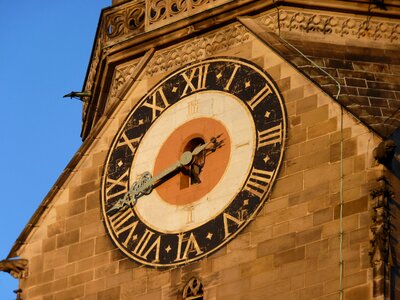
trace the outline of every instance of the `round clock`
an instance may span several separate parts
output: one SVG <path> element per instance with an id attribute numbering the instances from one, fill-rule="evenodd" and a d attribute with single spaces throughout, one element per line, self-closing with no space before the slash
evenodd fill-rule
<path id="1" fill-rule="evenodd" d="M 185 66 L 166 77 L 149 91 L 132 110 L 116 135 L 107 157 L 103 175 L 101 195 L 102 211 L 107 231 L 115 245 L 129 257 L 141 263 L 152 266 L 175 266 L 199 259 L 220 248 L 237 235 L 255 216 L 266 200 L 277 175 L 283 154 L 286 129 L 284 106 L 275 84 L 262 69 L 248 61 L 225 57 L 218 57 Z"/>

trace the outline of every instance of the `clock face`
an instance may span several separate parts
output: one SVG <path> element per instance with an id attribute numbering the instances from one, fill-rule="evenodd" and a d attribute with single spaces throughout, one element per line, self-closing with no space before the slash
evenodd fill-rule
<path id="1" fill-rule="evenodd" d="M 141 263 L 152 266 L 175 266 L 199 259 L 218 249 L 237 235 L 255 216 L 266 200 L 277 175 L 283 154 L 286 127 L 284 107 L 277 89 L 267 74 L 252 63 L 242 60 L 218 57 L 186 66 L 168 76 L 148 92 L 133 109 L 115 137 L 107 158 L 103 176 L 101 198 L 104 221 L 108 232 L 115 245 L 129 257 Z M 138 186 L 144 174 L 152 180 L 151 188 L 140 194 L 135 205 L 126 205 L 118 209 L 112 209 L 129 191 Z"/>

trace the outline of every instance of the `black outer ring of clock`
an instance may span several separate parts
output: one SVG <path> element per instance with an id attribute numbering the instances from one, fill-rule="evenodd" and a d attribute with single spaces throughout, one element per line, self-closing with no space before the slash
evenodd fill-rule
<path id="1" fill-rule="evenodd" d="M 188 263 L 206 256 L 217 250 L 234 238 L 256 215 L 266 201 L 279 170 L 283 156 L 286 133 L 286 116 L 282 98 L 274 82 L 266 72 L 253 63 L 243 59 L 227 57 L 217 57 L 190 64 L 179 69 L 162 80 L 147 93 L 132 110 L 116 135 L 107 157 L 102 179 L 101 198 L 102 213 L 107 231 L 115 245 L 130 258 L 147 266 L 162 267 L 170 267 Z M 230 93 L 246 104 L 253 118 L 256 130 L 260 133 L 272 128 L 279 128 L 280 142 L 268 144 L 263 136 L 257 135 L 257 146 L 253 158 L 251 171 L 245 184 L 223 212 L 199 227 L 179 234 L 162 233 L 150 228 L 135 215 L 130 218 L 120 218 L 119 223 L 115 223 L 122 212 L 107 213 L 108 209 L 119 199 L 123 197 L 129 183 L 129 173 L 136 149 L 143 136 L 159 116 L 172 105 L 190 95 L 204 90 Z M 257 189 L 247 188 L 253 183 L 261 185 L 266 181 L 249 181 L 260 175 L 258 171 L 273 172 L 260 197 Z M 160 112 L 142 104 L 156 100 L 155 104 L 163 108 L 165 104 L 158 91 L 161 87 L 170 105 Z M 266 85 L 271 92 L 252 108 L 249 104 Z M 199 83 L 203 78 L 200 70 L 204 71 L 207 64 L 205 82 Z M 189 88 L 187 80 L 192 75 L 191 82 L 194 89 Z M 277 133 L 265 134 L 277 139 Z M 125 141 L 132 141 L 133 150 Z M 259 147 L 262 139 L 266 146 Z M 246 82 L 252 83 L 249 87 L 245 87 Z M 229 90 L 225 89 L 230 79 Z M 186 73 L 186 81 L 182 75 Z M 212 233 L 211 239 L 208 233 Z M 265 161 L 267 155 L 269 160 Z"/>

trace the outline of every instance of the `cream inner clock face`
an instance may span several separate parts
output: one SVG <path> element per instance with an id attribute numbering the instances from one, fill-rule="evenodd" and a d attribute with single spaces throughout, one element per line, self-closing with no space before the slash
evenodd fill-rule
<path id="1" fill-rule="evenodd" d="M 175 104 L 163 113 L 152 125 L 143 138 L 137 150 L 130 172 L 130 185 L 139 178 L 142 173 L 149 171 L 155 177 L 154 170 L 157 157 L 167 157 L 174 154 L 161 152 L 163 146 L 174 134 L 177 129 L 191 122 L 201 121 L 201 118 L 211 119 L 210 123 L 220 123 L 229 137 L 221 137 L 230 141 L 221 147 L 230 147 L 229 154 L 225 169 L 219 181 L 213 188 L 200 198 L 195 198 L 175 204 L 165 200 L 155 188 L 151 194 L 139 198 L 134 209 L 139 218 L 150 227 L 164 233 L 177 233 L 195 228 L 203 224 L 222 212 L 240 190 L 247 178 L 254 154 L 256 141 L 254 123 L 251 115 L 246 106 L 232 95 L 221 92 L 199 92 L 184 99 Z M 179 156 L 170 158 L 173 162 L 177 160 Z M 193 137 L 198 133 L 201 137 L 201 132 L 193 132 Z M 207 167 L 207 158 L 204 166 Z M 181 196 L 177 191 L 177 197 Z M 215 154 L 210 152 L 210 156 Z M 188 138 L 183 136 L 182 139 Z"/>

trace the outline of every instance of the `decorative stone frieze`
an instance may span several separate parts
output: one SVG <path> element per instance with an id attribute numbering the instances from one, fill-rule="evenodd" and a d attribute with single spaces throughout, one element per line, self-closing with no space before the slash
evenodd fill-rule
<path id="1" fill-rule="evenodd" d="M 390 240 L 390 231 L 391 229 L 389 203 L 393 197 L 393 193 L 391 190 L 389 181 L 384 176 L 377 179 L 379 183 L 379 187 L 371 191 L 372 203 L 372 224 L 370 228 L 372 233 L 372 237 L 370 241 L 372 248 L 370 252 L 370 262 L 373 269 L 373 293 L 374 297 L 387 294 L 386 286 L 389 286 L 391 261 Z"/>
<path id="2" fill-rule="evenodd" d="M 145 17 L 145 1 L 132 1 L 123 6 L 121 9 L 113 10 L 106 12 L 103 17 L 103 28 L 104 32 L 105 42 L 114 41 L 128 35 L 135 35 L 139 33 L 144 31 Z"/>
<path id="3" fill-rule="evenodd" d="M 218 6 L 231 1 L 232 0 L 146 0 L 146 26 L 150 29 L 158 28 L 166 24 L 171 23 L 179 19 L 190 16 L 196 14 L 213 7 Z"/>
<path id="4" fill-rule="evenodd" d="M 336 15 L 309 10 L 299 11 L 300 10 L 281 9 L 274 10 L 257 18 L 263 24 L 273 31 L 304 33 L 308 34 L 312 33 L 324 36 L 333 36 L 357 39 L 373 40 L 387 43 L 400 44 L 400 22 L 389 21 L 383 19 L 371 18 L 367 16 L 363 18 L 347 14 L 336 14 Z"/>
<path id="5" fill-rule="evenodd" d="M 182 297 L 183 300 L 198 300 L 203 299 L 203 284 L 198 278 L 192 277 L 185 286 L 183 290 Z"/>
<path id="6" fill-rule="evenodd" d="M 109 97 L 108 97 L 105 110 L 106 111 L 108 107 L 116 101 L 119 93 L 123 88 L 129 77 L 130 78 L 131 77 L 134 71 L 138 64 L 138 63 L 139 62 L 136 61 L 132 62 L 128 63 L 130 64 L 125 64 L 117 67 L 115 70 L 112 82 L 110 89 Z"/>
<path id="7" fill-rule="evenodd" d="M 244 27 L 239 24 L 234 24 L 207 35 L 192 39 L 187 42 L 181 44 L 181 45 L 168 48 L 157 53 L 155 59 L 153 59 L 147 70 L 146 76 L 150 76 L 177 68 L 191 62 L 203 59 L 208 56 L 210 56 L 219 52 L 241 44 L 250 39 L 251 35 Z"/>

